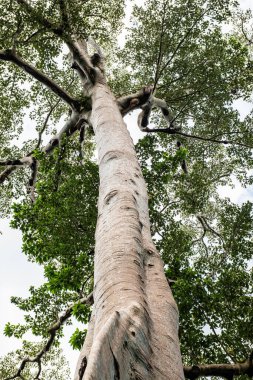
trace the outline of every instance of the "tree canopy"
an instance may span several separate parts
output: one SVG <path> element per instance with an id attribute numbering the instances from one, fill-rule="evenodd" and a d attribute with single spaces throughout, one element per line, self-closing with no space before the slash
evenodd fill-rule
<path id="1" fill-rule="evenodd" d="M 70 344 L 77 349 L 81 348 L 91 312 L 90 295 L 93 289 L 93 265 L 99 180 L 93 132 L 85 120 L 78 124 L 68 124 L 71 109 L 86 114 L 91 108 L 89 93 L 84 96 L 78 74 L 72 64 L 68 36 L 75 35 L 80 39 L 88 40 L 88 47 L 95 60 L 98 44 L 103 50 L 108 83 L 120 105 L 124 96 L 151 87 L 157 101 L 149 105 L 147 123 L 132 121 L 141 127 L 143 135 L 135 147 L 148 189 L 152 236 L 163 258 L 166 275 L 179 308 L 180 320 L 179 334 L 184 367 L 195 365 L 201 371 L 201 365 L 251 363 L 243 375 L 234 372 L 241 380 L 253 375 L 252 359 L 253 313 L 252 290 L 253 210 L 251 201 L 238 205 L 220 196 L 220 186 L 231 185 L 235 179 L 244 187 L 252 185 L 253 144 L 252 112 L 243 121 L 233 103 L 239 99 L 250 101 L 253 89 L 252 26 L 252 15 L 249 11 L 243 13 L 236 1 L 202 0 L 148 0 L 142 4 L 133 6 L 133 13 L 124 46 L 119 48 L 117 40 L 124 27 L 124 1 L 107 1 L 2 0 L 0 6 L 0 88 L 0 155 L 2 170 L 0 177 L 0 208 L 2 217 L 12 215 L 12 227 L 21 229 L 23 236 L 23 251 L 30 261 L 38 263 L 44 268 L 45 284 L 38 288 L 31 287 L 29 298 L 12 297 L 11 301 L 25 313 L 25 324 L 15 325 L 8 323 L 5 328 L 5 335 L 22 338 L 28 330 L 46 342 L 55 332 L 53 354 L 58 355 L 57 341 L 65 329 L 61 323 L 55 331 L 49 328 L 64 314 L 70 324 L 70 316 L 83 323 L 83 330 L 74 329 Z M 37 131 L 37 137 L 25 141 L 22 145 L 15 143 L 26 124 Z M 11 378 L 17 371 L 16 355 L 11 364 L 0 367 L 0 379 Z M 23 349 L 35 355 L 38 351 L 28 342 Z M 140 107 L 130 102 L 126 113 Z M 57 372 L 58 379 L 66 379 L 66 373 Z M 197 372 L 193 379 L 206 373 Z M 10 363 L 10 355 L 2 361 Z"/>

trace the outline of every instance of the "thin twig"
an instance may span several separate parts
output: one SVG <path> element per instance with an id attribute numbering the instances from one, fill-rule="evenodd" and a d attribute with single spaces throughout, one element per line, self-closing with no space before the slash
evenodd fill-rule
<path id="1" fill-rule="evenodd" d="M 189 134 L 182 132 L 179 131 L 172 128 L 156 128 L 152 129 L 148 128 L 143 132 L 151 133 L 156 132 L 160 132 L 170 134 L 174 134 L 183 136 L 189 138 L 191 138 L 203 141 L 208 141 L 225 145 L 232 144 L 245 147 L 252 149 L 253 149 L 253 146 L 252 146 L 235 141 L 227 140 L 218 140 L 211 137 L 210 138 L 206 137 Z"/>
<path id="2" fill-rule="evenodd" d="M 225 353 L 233 362 L 234 363 L 236 363 L 236 359 L 230 354 L 225 346 L 221 340 L 218 334 L 217 334 L 209 317 L 205 311 L 204 308 L 201 307 L 201 309 L 204 315 L 206 320 L 218 342 Z"/>
<path id="3" fill-rule="evenodd" d="M 166 12 L 166 8 L 168 1 L 169 0 L 166 0 L 163 7 L 163 12 L 161 27 L 161 31 L 160 35 L 159 46 L 157 62 L 155 75 L 153 92 L 154 92 L 158 82 L 159 78 L 159 70 L 162 58 L 162 47 L 164 32 L 164 25 Z"/>
<path id="4" fill-rule="evenodd" d="M 164 65 L 161 70 L 161 72 L 170 64 L 176 55 L 178 51 L 186 40 L 191 33 L 194 28 L 204 16 L 207 12 L 209 10 L 208 8 L 203 12 L 202 12 L 201 16 L 198 18 L 196 20 L 188 30 L 183 37 L 179 42 L 176 47 L 174 51 L 169 59 Z"/>

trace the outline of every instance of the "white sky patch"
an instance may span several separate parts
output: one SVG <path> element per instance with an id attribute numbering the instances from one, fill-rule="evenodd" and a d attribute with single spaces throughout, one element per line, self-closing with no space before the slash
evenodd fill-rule
<path id="1" fill-rule="evenodd" d="M 239 2 L 240 6 L 243 10 L 252 9 L 253 11 L 253 4 L 252 0 L 241 0 Z"/>
<path id="2" fill-rule="evenodd" d="M 21 249 L 22 239 L 21 232 L 10 228 L 8 220 L 1 220 L 0 225 L 0 229 L 2 233 L 0 236 L 1 257 L 0 276 L 0 300 L 1 310 L 5 311 L 1 313 L 0 322 L 0 332 L 1 336 L 0 355 L 1 356 L 21 346 L 21 342 L 15 338 L 8 338 L 2 335 L 4 327 L 7 322 L 16 323 L 21 323 L 24 321 L 23 316 L 23 312 L 14 305 L 10 303 L 10 297 L 15 296 L 26 297 L 29 293 L 28 288 L 35 283 L 37 287 L 44 282 L 43 271 L 38 265 L 28 262 Z"/>
<path id="3" fill-rule="evenodd" d="M 240 119 L 242 122 L 249 113 L 250 113 L 253 108 L 253 104 L 250 102 L 244 101 L 243 99 L 239 99 L 233 102 L 233 108 L 239 112 L 240 114 Z"/>
<path id="4" fill-rule="evenodd" d="M 142 111 L 138 110 L 134 110 L 134 111 L 128 114 L 124 117 L 124 120 L 127 125 L 128 130 L 133 140 L 133 141 L 135 145 L 138 141 L 140 139 L 144 137 L 146 133 L 141 132 L 137 124 L 137 120 L 138 114 Z"/>
<path id="5" fill-rule="evenodd" d="M 218 192 L 221 198 L 229 198 L 232 202 L 240 205 L 247 201 L 249 201 L 253 202 L 253 187 L 252 185 L 246 188 L 242 186 L 238 180 L 234 178 L 233 181 L 233 186 L 219 186 L 218 188 Z"/>
<path id="6" fill-rule="evenodd" d="M 130 1 L 132 0 L 126 2 L 126 5 L 124 23 L 126 27 L 130 27 L 129 26 L 131 22 L 131 17 L 133 6 L 136 5 L 140 6 L 144 4 L 144 0 L 140 0 Z M 124 28 L 120 34 L 119 33 L 118 41 L 119 47 L 122 48 L 124 47 L 126 40 L 127 30 L 125 29 Z"/>

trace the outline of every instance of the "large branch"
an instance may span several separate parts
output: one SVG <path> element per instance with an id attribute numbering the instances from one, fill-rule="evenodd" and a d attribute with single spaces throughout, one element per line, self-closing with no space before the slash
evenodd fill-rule
<path id="1" fill-rule="evenodd" d="M 55 82 L 45 74 L 39 70 L 34 66 L 22 58 L 13 51 L 11 50 L 2 50 L 0 53 L 0 59 L 2 60 L 9 61 L 14 63 L 30 75 L 36 79 L 43 84 L 52 91 L 59 97 L 67 103 L 73 109 L 80 109 L 80 102 L 75 99 L 62 88 Z"/>
<path id="2" fill-rule="evenodd" d="M 188 366 L 184 366 L 184 373 L 186 378 L 189 379 L 194 380 L 200 377 L 206 377 L 215 376 L 224 378 L 228 380 L 232 380 L 235 376 L 246 375 L 252 378 L 253 374 L 253 363 L 251 355 L 249 359 L 241 363 L 229 364 L 208 364 Z"/>
<path id="3" fill-rule="evenodd" d="M 46 153 L 50 153 L 56 146 L 58 146 L 61 140 L 64 135 L 69 136 L 73 134 L 78 128 L 81 119 L 83 123 L 83 118 L 80 118 L 80 114 L 77 112 L 72 112 L 72 114 L 70 118 L 69 118 L 61 129 L 49 142 L 43 149 L 42 151 Z"/>
<path id="4" fill-rule="evenodd" d="M 13 376 L 5 378 L 5 380 L 12 380 L 16 378 L 22 378 L 22 372 L 27 364 L 28 363 L 38 363 L 38 371 L 35 379 L 39 379 L 41 371 L 41 360 L 44 355 L 49 351 L 54 342 L 57 332 L 61 327 L 65 321 L 71 317 L 73 311 L 73 307 L 77 304 L 75 303 L 69 307 L 60 315 L 58 319 L 48 330 L 49 337 L 47 341 L 41 350 L 36 356 L 23 359 L 17 371 Z M 93 301 L 93 292 L 88 297 L 82 298 L 77 302 L 81 304 L 92 305 Z"/>
<path id="5" fill-rule="evenodd" d="M 31 165 L 32 163 L 32 158 L 28 156 L 25 157 L 20 159 L 9 160 L 1 161 L 0 162 L 0 166 L 16 166 Z"/>
<path id="6" fill-rule="evenodd" d="M 165 101 L 161 99 L 152 96 L 153 86 L 147 86 L 137 92 L 117 99 L 118 106 L 120 111 L 123 116 L 132 111 L 139 108 L 143 109 L 138 118 L 138 125 L 141 131 L 149 133 L 155 133 L 159 132 L 169 134 L 180 135 L 184 137 L 189 138 L 195 139 L 203 141 L 208 141 L 225 145 L 232 144 L 252 149 L 253 146 L 239 142 L 231 140 L 219 140 L 214 137 L 207 137 L 189 134 L 183 132 L 175 125 L 175 121 L 181 113 L 187 104 L 182 108 L 176 117 L 171 117 L 169 110 Z M 161 109 L 164 118 L 170 126 L 167 128 L 148 128 L 149 119 L 150 113 L 152 107 L 157 107 Z"/>
<path id="7" fill-rule="evenodd" d="M 128 96 L 123 96 L 117 99 L 117 103 L 120 111 L 123 116 L 132 111 L 139 108 L 145 104 L 146 104 L 149 99 L 151 95 L 153 90 L 153 86 L 146 86 L 142 88 L 142 89 L 135 93 L 127 95 Z"/>
<path id="8" fill-rule="evenodd" d="M 8 167 L 0 173 L 0 184 L 2 184 L 9 176 L 12 172 L 16 170 L 16 167 L 14 166 L 10 166 Z"/>

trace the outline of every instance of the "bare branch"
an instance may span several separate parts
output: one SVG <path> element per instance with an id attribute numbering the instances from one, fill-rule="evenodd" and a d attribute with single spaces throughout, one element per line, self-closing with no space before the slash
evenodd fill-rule
<path id="1" fill-rule="evenodd" d="M 224 363 L 226 364 L 205 364 L 189 366 L 184 366 L 184 371 L 185 377 L 189 379 L 194 380 L 200 377 L 205 377 L 214 376 L 221 377 L 230 380 L 232 380 L 235 376 L 248 375 L 250 379 L 253 375 L 253 364 L 251 356 L 248 359 L 241 363 L 230 364 Z"/>
<path id="2" fill-rule="evenodd" d="M 27 156 L 26 157 L 19 159 L 10 160 L 0 161 L 0 166 L 16 166 L 31 165 L 32 163 L 32 158 Z"/>
<path id="3" fill-rule="evenodd" d="M 232 144 L 248 148 L 253 149 L 253 146 L 239 142 L 230 140 L 219 140 L 214 137 L 206 137 L 189 134 L 180 131 L 181 128 L 176 126 L 175 123 L 176 120 L 188 105 L 190 103 L 188 102 L 183 106 L 175 117 L 171 117 L 169 110 L 165 101 L 161 99 L 154 97 L 151 98 L 153 87 L 148 85 L 138 92 L 127 96 L 122 97 L 117 99 L 117 101 L 120 111 L 123 116 L 135 109 L 141 108 L 143 110 L 138 118 L 138 125 L 143 132 L 152 133 L 159 132 L 163 133 L 179 135 L 183 136 L 187 138 L 191 138 L 203 141 L 208 141 L 225 145 Z M 168 122 L 169 126 L 168 128 L 157 128 L 151 129 L 147 127 L 150 113 L 151 107 L 157 107 L 161 109 L 164 119 Z M 149 100 L 152 104 L 148 106 Z"/>
<path id="4" fill-rule="evenodd" d="M 16 378 L 21 377 L 22 379 L 22 374 L 21 374 L 27 363 L 38 363 L 38 372 L 36 377 L 38 380 L 41 370 L 41 360 L 45 353 L 49 351 L 54 342 L 56 335 L 57 331 L 61 328 L 65 321 L 71 317 L 73 310 L 74 306 L 78 303 L 89 305 L 93 305 L 93 292 L 90 295 L 81 299 L 76 303 L 73 304 L 69 307 L 59 316 L 57 321 L 48 329 L 49 338 L 39 353 L 34 357 L 28 357 L 23 359 L 16 373 L 12 376 L 4 379 L 7 380 L 12 380 Z"/>
<path id="5" fill-rule="evenodd" d="M 38 149 L 40 146 L 42 140 L 42 136 L 47 126 L 49 120 L 53 112 L 58 105 L 60 101 L 59 99 L 54 105 L 52 105 L 46 117 L 42 127 L 40 131 L 39 132 L 38 137 L 38 141 L 35 147 L 35 149 Z"/>
<path id="6" fill-rule="evenodd" d="M 45 28 L 43 27 L 39 29 L 34 32 L 28 37 L 27 36 L 26 40 L 22 41 L 22 44 L 28 44 L 30 40 L 31 40 L 35 37 L 39 35 L 39 34 L 45 30 Z"/>
<path id="7" fill-rule="evenodd" d="M 79 154 L 81 162 L 82 164 L 84 161 L 84 155 L 83 151 L 84 153 L 85 136 L 86 129 L 87 123 L 84 122 L 81 126 L 80 128 L 79 139 L 80 147 Z"/>
<path id="8" fill-rule="evenodd" d="M 29 180 L 28 190 L 30 193 L 31 201 L 34 202 L 35 202 L 35 184 L 37 176 L 38 162 L 34 157 L 32 157 L 32 161 L 33 161 L 31 165 L 30 164 L 31 172 L 31 176 Z"/>
<path id="9" fill-rule="evenodd" d="M 206 234 L 206 230 L 203 230 L 203 231 L 202 235 L 198 238 L 196 240 L 192 241 L 191 246 L 197 243 L 197 242 L 201 242 L 203 244 L 206 254 L 207 259 L 209 255 L 208 248 L 204 240 L 204 238 Z"/>
<path id="10" fill-rule="evenodd" d="M 243 35 L 245 38 L 247 42 L 247 43 L 249 46 L 252 45 L 253 41 L 252 36 L 251 38 L 249 37 L 248 36 L 246 31 L 244 27 L 244 21 L 243 16 L 240 17 L 241 23 L 241 28 Z"/>
<path id="11" fill-rule="evenodd" d="M 0 52 L 0 59 L 3 60 L 9 61 L 14 63 L 43 84 L 52 91 L 59 97 L 67 103 L 73 109 L 80 109 L 80 102 L 74 98 L 70 95 L 55 82 L 45 74 L 32 65 L 28 62 L 24 60 L 12 50 L 5 50 Z"/>
<path id="12" fill-rule="evenodd" d="M 221 350 L 223 350 L 227 357 L 231 359 L 233 363 L 236 363 L 236 359 L 235 358 L 228 350 L 226 346 L 226 344 L 224 344 L 221 338 L 218 333 L 217 333 L 209 315 L 206 313 L 205 309 L 201 307 L 201 309 L 206 320 L 215 337 L 220 346 Z"/>
<path id="13" fill-rule="evenodd" d="M 49 142 L 43 149 L 42 151 L 48 154 L 49 153 L 57 146 L 58 146 L 64 134 L 65 135 L 70 136 L 74 132 L 77 130 L 80 122 L 80 114 L 77 112 L 72 112 L 71 116 L 66 122 L 62 128 Z M 82 121 L 83 123 L 83 119 L 81 119 Z"/>
<path id="14" fill-rule="evenodd" d="M 65 139 L 62 143 L 60 140 L 59 144 L 59 148 L 58 155 L 55 167 L 55 175 L 53 191 L 56 192 L 57 192 L 59 188 L 62 171 L 62 166 L 61 164 L 64 159 L 66 151 L 66 143 Z"/>
<path id="15" fill-rule="evenodd" d="M 197 215 L 197 218 L 201 224 L 203 228 L 203 230 L 207 232 L 208 231 L 212 233 L 212 234 L 216 236 L 222 241 L 223 241 L 223 239 L 221 235 L 210 226 L 206 219 L 203 215 Z"/>
<path id="16" fill-rule="evenodd" d="M 29 181 L 28 190 L 30 193 L 32 202 L 36 201 L 35 200 L 34 185 L 36 180 L 37 170 L 37 161 L 34 157 L 28 156 L 27 156 L 20 159 L 8 160 L 4 161 L 0 161 L 0 166 L 8 166 L 0 175 L 0 183 L 3 183 L 14 170 L 18 167 L 29 166 L 31 170 L 31 177 Z"/>

